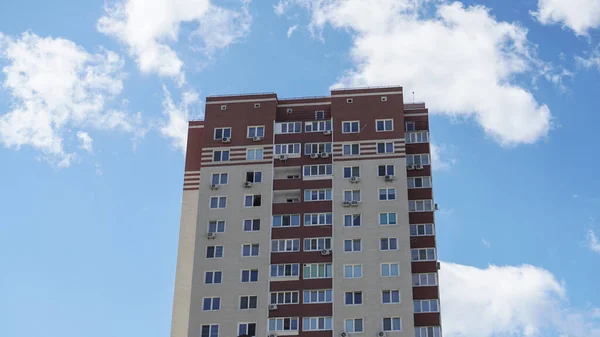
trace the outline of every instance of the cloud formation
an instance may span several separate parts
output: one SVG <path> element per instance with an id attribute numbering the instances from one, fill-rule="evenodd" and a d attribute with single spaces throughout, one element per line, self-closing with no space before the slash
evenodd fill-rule
<path id="1" fill-rule="evenodd" d="M 590 29 L 600 28 L 600 1 L 596 0 L 538 0 L 537 10 L 531 14 L 541 23 L 545 25 L 560 24 L 564 27 L 571 29 L 577 35 L 588 35 Z"/>
<path id="2" fill-rule="evenodd" d="M 173 148 L 180 150 L 185 154 L 187 141 L 188 123 L 190 119 L 190 110 L 192 105 L 198 103 L 199 97 L 198 93 L 191 91 L 187 91 L 182 94 L 181 101 L 178 105 L 174 102 L 168 89 L 163 85 L 164 98 L 163 101 L 163 114 L 167 117 L 167 121 L 163 122 L 160 128 L 160 131 L 163 136 L 170 139 Z"/>

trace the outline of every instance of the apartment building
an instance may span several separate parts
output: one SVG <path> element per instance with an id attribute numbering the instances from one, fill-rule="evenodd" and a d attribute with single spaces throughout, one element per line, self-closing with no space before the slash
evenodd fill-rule
<path id="1" fill-rule="evenodd" d="M 281 99 L 274 93 L 206 97 L 205 120 L 189 122 L 171 337 L 295 336 L 318 337 L 346 336 L 399 337 L 441 337 L 438 273 L 430 157 L 428 111 L 423 103 L 404 104 L 402 87 L 386 87 L 333 90 L 329 96 Z"/>

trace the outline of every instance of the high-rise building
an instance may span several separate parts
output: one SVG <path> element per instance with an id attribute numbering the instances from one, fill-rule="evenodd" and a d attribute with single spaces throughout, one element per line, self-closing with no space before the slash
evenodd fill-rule
<path id="1" fill-rule="evenodd" d="M 332 90 L 330 96 L 281 99 L 274 93 L 206 97 L 205 120 L 189 122 L 171 337 L 293 336 L 320 337 L 344 336 L 441 337 L 437 261 L 430 156 L 428 113 L 424 103 L 404 104 L 402 87 Z"/>

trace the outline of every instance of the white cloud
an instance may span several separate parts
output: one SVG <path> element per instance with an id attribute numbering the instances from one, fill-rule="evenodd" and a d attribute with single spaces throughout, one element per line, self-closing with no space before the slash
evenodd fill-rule
<path id="1" fill-rule="evenodd" d="M 491 248 L 491 243 L 484 238 L 482 238 L 481 241 L 484 246 L 489 249 Z"/>
<path id="2" fill-rule="evenodd" d="M 442 158 L 450 155 L 450 152 L 448 148 L 445 144 L 439 145 L 432 142 L 430 145 L 431 156 L 432 166 L 433 170 L 440 171 L 447 170 L 451 168 L 452 166 L 456 164 L 456 159 L 452 158 Z"/>
<path id="3" fill-rule="evenodd" d="M 600 253 L 600 243 L 594 231 L 590 229 L 587 234 L 586 239 L 586 246 L 592 251 L 598 253 Z"/>
<path id="4" fill-rule="evenodd" d="M 565 286 L 560 282 L 547 270 L 529 265 L 515 266 L 497 266 L 491 265 L 483 269 L 451 263 L 443 263 L 440 272 L 440 281 L 441 305 L 444 336 L 451 337 L 534 336 L 538 337 L 560 335 L 572 337 L 600 337 L 599 323 L 593 311 L 576 309 L 568 306 Z"/>
<path id="5" fill-rule="evenodd" d="M 596 0 L 539 0 L 537 10 L 531 14 L 538 19 L 540 23 L 545 25 L 556 24 L 560 24 L 574 31 L 575 35 L 587 35 L 591 29 L 600 27 L 600 1 Z"/>
<path id="6" fill-rule="evenodd" d="M 289 39 L 297 28 L 298 26 L 296 25 L 294 25 L 289 27 L 287 32 L 287 36 Z"/>
<path id="7" fill-rule="evenodd" d="M 72 128 L 116 129 L 129 132 L 135 131 L 135 123 L 140 121 L 121 112 L 105 109 L 105 105 L 122 91 L 122 72 L 123 62 L 117 54 L 106 50 L 96 54 L 89 53 L 71 41 L 60 38 L 41 37 L 29 32 L 14 38 L 0 34 L 0 63 L 4 63 L 4 77 L 3 86 L 12 102 L 9 112 L 0 115 L 0 140 L 6 147 L 18 149 L 24 146 L 29 146 L 39 151 L 43 159 L 59 167 L 68 167 L 75 155 L 65 148 L 66 140 L 75 139 L 70 133 Z"/>
<path id="8" fill-rule="evenodd" d="M 162 125 L 160 131 L 163 136 L 171 139 L 172 145 L 175 148 L 185 152 L 186 148 L 188 126 L 188 122 L 190 118 L 190 113 L 189 113 L 191 105 L 197 103 L 199 98 L 198 93 L 191 91 L 183 92 L 180 104 L 175 104 L 168 89 L 163 84 L 163 89 L 165 97 L 163 101 L 163 114 L 167 116 L 168 120 Z"/>
<path id="9" fill-rule="evenodd" d="M 460 2 L 432 2 L 435 12 L 433 16 L 423 16 L 425 0 L 374 0 L 367 2 L 360 0 L 290 0 L 280 2 L 282 9 L 294 3 L 306 8 L 311 14 L 310 30 L 320 32 L 327 23 L 337 29 L 349 31 L 353 39 L 351 52 L 354 68 L 346 71 L 334 86 L 365 86 L 399 84 L 410 91 L 415 91 L 427 104 L 432 112 L 455 116 L 471 117 L 479 123 L 486 133 L 503 145 L 515 145 L 523 143 L 532 143 L 547 135 L 552 125 L 552 117 L 548 107 L 538 102 L 529 90 L 514 80 L 520 76 L 541 76 L 549 71 L 541 68 L 548 65 L 535 57 L 535 47 L 527 40 L 527 30 L 518 24 L 499 21 L 483 6 L 464 7 Z"/>
<path id="10" fill-rule="evenodd" d="M 587 57 L 575 56 L 575 59 L 578 64 L 586 68 L 596 68 L 600 71 L 600 49 L 596 49 L 590 53 Z"/>
<path id="11" fill-rule="evenodd" d="M 92 153 L 93 151 L 93 145 L 92 147 L 93 140 L 89 135 L 87 132 L 79 131 L 76 134 L 80 144 L 80 148 L 88 152 L 88 153 Z"/>
<path id="12" fill-rule="evenodd" d="M 141 71 L 156 73 L 161 76 L 165 76 L 175 78 L 179 84 L 184 84 L 185 78 L 182 61 L 172 46 L 178 41 L 182 24 L 189 24 L 194 25 L 194 30 L 187 36 L 192 40 L 195 36 L 200 38 L 199 47 L 209 55 L 217 49 L 223 48 L 246 36 L 250 32 L 251 17 L 248 11 L 249 0 L 244 0 L 241 11 L 236 11 L 213 5 L 210 0 L 118 0 L 105 8 L 105 15 L 99 19 L 97 26 L 98 30 L 107 35 L 115 37 L 127 46 L 130 54 L 136 61 Z"/>

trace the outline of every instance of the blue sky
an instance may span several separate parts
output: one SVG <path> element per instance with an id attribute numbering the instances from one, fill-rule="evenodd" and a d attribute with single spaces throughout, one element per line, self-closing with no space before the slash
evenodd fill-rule
<path id="1" fill-rule="evenodd" d="M 445 262 L 440 275 L 445 336 L 600 336 L 599 241 L 600 180 L 596 179 L 596 129 L 600 122 L 595 100 L 600 78 L 600 1 L 586 0 L 492 1 L 342 0 L 237 1 L 182 0 L 56 1 L 0 1 L 0 188 L 0 335 L 15 337 L 39 335 L 69 337 L 165 336 L 169 333 L 181 196 L 186 119 L 202 117 L 204 97 L 213 94 L 274 91 L 281 97 L 327 95 L 331 86 L 401 85 L 430 107 L 435 171 L 435 198 L 441 209 L 436 216 L 440 258 Z"/>

